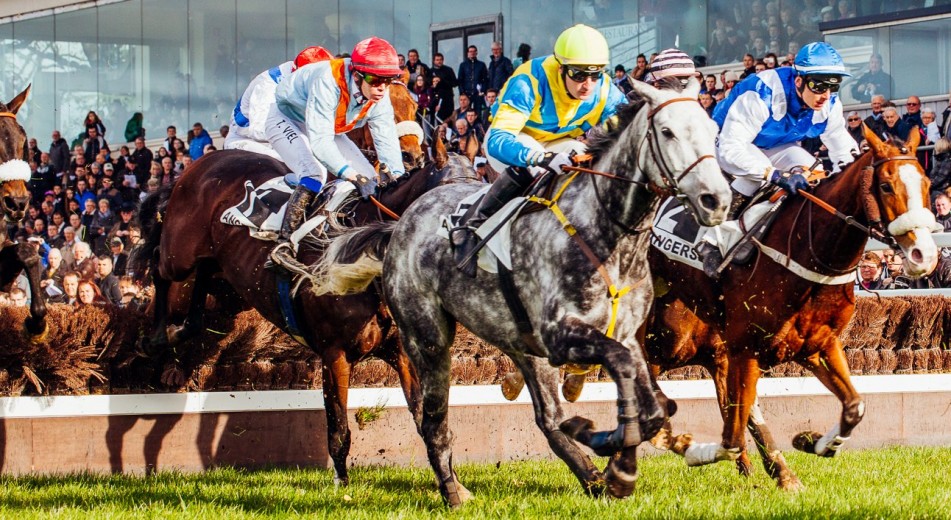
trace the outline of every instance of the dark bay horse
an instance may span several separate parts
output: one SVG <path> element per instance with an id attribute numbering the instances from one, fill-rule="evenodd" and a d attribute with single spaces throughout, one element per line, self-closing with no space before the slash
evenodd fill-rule
<path id="1" fill-rule="evenodd" d="M 27 185 L 31 175 L 30 165 L 25 161 L 27 157 L 26 147 L 27 135 L 16 116 L 31 91 L 29 86 L 6 104 L 0 102 L 0 219 L 0 287 L 7 288 L 23 271 L 27 275 L 31 293 L 30 313 L 24 324 L 26 331 L 36 343 L 44 341 L 48 330 L 44 293 L 39 285 L 43 268 L 37 248 L 27 242 L 17 242 L 8 234 L 10 226 L 19 226 L 29 206 L 31 195 Z"/>
<path id="2" fill-rule="evenodd" d="M 501 276 L 480 270 L 474 280 L 457 271 L 448 239 L 437 236 L 441 216 L 451 213 L 459 201 L 479 190 L 477 185 L 451 185 L 429 192 L 412 205 L 399 222 L 368 226 L 333 241 L 324 260 L 339 269 L 363 252 L 386 249 L 381 263 L 384 290 L 407 352 L 419 376 L 423 395 L 423 415 L 415 417 L 444 501 L 455 508 L 470 496 L 452 468 L 451 435 L 447 422 L 451 346 L 457 322 L 509 355 L 524 375 L 533 399 L 536 421 L 554 452 L 568 464 L 587 492 L 622 497 L 634 492 L 637 444 L 657 433 L 668 413 L 666 398 L 655 393 L 636 333 L 649 308 L 653 290 L 646 262 L 649 234 L 638 227 L 649 221 L 656 208 L 656 191 L 665 187 L 678 193 L 702 223 L 718 223 L 725 217 L 730 198 L 728 185 L 712 157 L 716 127 L 696 101 L 699 84 L 694 80 L 683 94 L 658 90 L 641 82 L 634 86 L 644 101 L 626 109 L 616 131 L 604 140 L 594 167 L 618 174 L 612 178 L 565 176 L 554 179 L 560 198 L 556 203 L 571 224 L 563 224 L 548 211 L 525 214 L 512 223 L 510 293 L 503 294 Z M 618 384 L 618 426 L 613 431 L 593 432 L 593 423 L 579 417 L 565 421 L 557 393 L 558 364 L 604 364 Z M 573 440 L 578 440 L 605 455 L 613 455 L 604 476 Z M 521 300 L 527 329 L 517 324 L 506 301 L 511 297 Z"/>
<path id="3" fill-rule="evenodd" d="M 688 364 L 702 364 L 713 374 L 724 425 L 722 443 L 696 444 L 688 435 L 671 439 L 676 452 L 684 454 L 690 466 L 735 459 L 742 474 L 752 470 L 745 448 L 745 428 L 750 429 L 768 472 L 784 490 L 801 488 L 799 478 L 789 469 L 764 422 L 757 402 L 756 385 L 761 371 L 783 362 L 796 361 L 813 373 L 843 403 L 840 421 L 827 433 L 803 432 L 792 441 L 796 449 L 831 458 L 864 416 L 864 404 L 850 381 L 849 370 L 838 336 L 849 321 L 855 308 L 854 284 L 856 267 L 869 237 L 869 229 L 881 229 L 886 236 L 894 238 L 903 253 L 905 273 L 917 277 L 929 273 L 936 265 L 938 252 L 930 233 L 936 220 L 929 210 L 929 183 L 915 157 L 919 132 L 911 132 L 908 143 L 883 142 L 867 128 L 864 133 L 871 149 L 843 171 L 822 182 L 811 193 L 866 227 L 852 226 L 802 196 L 790 198 L 778 211 L 776 221 L 758 246 L 757 256 L 747 265 L 730 265 L 718 286 L 700 271 L 669 259 L 656 248 L 651 248 L 649 258 L 657 289 L 666 293 L 658 298 L 646 326 L 646 348 L 654 373 Z"/>
<path id="4" fill-rule="evenodd" d="M 169 285 L 195 276 L 188 318 L 183 329 L 183 338 L 201 332 L 204 307 L 210 276 L 220 276 L 249 304 L 266 318 L 284 330 L 289 330 L 278 294 L 278 278 L 263 266 L 275 243 L 252 238 L 245 228 L 223 224 L 218 220 L 224 210 L 241 202 L 245 195 L 244 181 L 249 179 L 255 185 L 288 172 L 283 163 L 264 155 L 236 150 L 226 150 L 210 154 L 195 162 L 176 184 L 145 200 L 141 214 L 143 219 L 144 251 L 152 253 L 154 263 L 152 271 L 156 289 L 153 344 L 167 343 L 166 322 Z M 348 297 L 316 297 L 305 283 L 285 307 L 296 320 L 300 338 L 322 357 L 323 385 L 328 426 L 328 445 L 338 483 L 348 483 L 347 462 L 350 440 L 347 416 L 347 395 L 351 367 L 369 354 L 382 359 L 397 371 L 410 411 L 418 416 L 420 399 L 418 383 L 405 355 L 391 331 L 392 321 L 376 290 Z M 407 175 L 383 190 L 379 201 L 399 214 L 424 192 L 455 176 L 471 177 L 472 173 L 450 158 L 441 160 Z M 360 201 L 353 211 L 354 221 L 361 223 L 387 217 L 369 202 Z M 305 264 L 313 263 L 321 255 L 319 250 L 302 247 L 298 258 Z"/>

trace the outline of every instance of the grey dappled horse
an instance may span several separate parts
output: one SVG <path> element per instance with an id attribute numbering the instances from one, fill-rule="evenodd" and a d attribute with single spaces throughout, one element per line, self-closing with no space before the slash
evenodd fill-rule
<path id="1" fill-rule="evenodd" d="M 632 494 L 636 471 L 636 446 L 656 434 L 667 416 L 666 397 L 656 394 L 635 333 L 647 315 L 653 292 L 646 256 L 650 226 L 660 191 L 678 193 L 703 225 L 716 225 L 725 218 L 732 194 L 713 157 L 716 127 L 696 101 L 699 85 L 695 80 L 681 93 L 658 90 L 639 81 L 635 88 L 641 99 L 623 112 L 616 128 L 594 147 L 595 169 L 622 177 L 582 176 L 566 187 L 558 204 L 590 251 L 565 232 L 558 220 L 548 210 L 522 215 L 512 224 L 512 274 L 517 294 L 527 312 L 532 332 L 522 335 L 501 291 L 499 276 L 481 270 L 474 281 L 456 269 L 449 241 L 436 235 L 441 216 L 451 213 L 459 201 L 480 189 L 478 184 L 447 186 L 429 192 L 410 207 L 397 224 L 362 228 L 335 240 L 326 257 L 336 270 L 365 250 L 385 251 L 382 269 L 385 292 L 406 349 L 420 379 L 424 399 L 422 419 L 417 424 L 445 501 L 455 507 L 470 497 L 452 469 L 451 436 L 447 421 L 451 346 L 457 321 L 510 356 L 524 375 L 533 400 L 536 420 L 554 452 L 565 461 L 589 494 L 600 494 L 605 488 L 617 498 Z M 592 432 L 593 423 L 578 417 L 565 422 L 557 393 L 559 382 L 557 364 L 603 364 L 618 386 L 618 424 L 614 431 Z M 593 448 L 596 453 L 613 456 L 603 476 L 571 437 Z M 606 335 L 613 319 L 611 290 L 630 291 L 618 299 L 613 338 Z M 562 175 L 554 181 L 560 189 L 568 180 Z"/>

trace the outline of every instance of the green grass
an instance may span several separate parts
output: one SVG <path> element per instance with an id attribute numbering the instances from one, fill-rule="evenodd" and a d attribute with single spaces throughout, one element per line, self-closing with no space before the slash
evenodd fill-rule
<path id="1" fill-rule="evenodd" d="M 561 462 L 524 462 L 496 464 L 462 465 L 456 471 L 475 498 L 458 511 L 450 511 L 443 506 L 429 468 L 353 468 L 349 488 L 334 488 L 328 470 L 288 470 L 248 471 L 222 469 L 200 474 L 161 473 L 152 477 L 77 475 L 61 477 L 0 478 L 0 518 L 201 518 L 230 520 L 265 517 L 394 518 L 559 518 L 563 519 L 622 518 L 951 518 L 951 448 L 895 448 L 869 451 L 842 452 L 832 460 L 788 452 L 788 460 L 807 488 L 795 494 L 778 491 L 759 466 L 753 478 L 740 478 L 728 462 L 700 468 L 686 468 L 681 458 L 670 455 L 643 458 L 638 488 L 632 497 L 622 500 L 588 498 Z"/>

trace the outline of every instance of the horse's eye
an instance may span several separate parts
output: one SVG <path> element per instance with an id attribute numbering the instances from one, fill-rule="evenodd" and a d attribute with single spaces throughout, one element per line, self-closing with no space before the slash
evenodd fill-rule
<path id="1" fill-rule="evenodd" d="M 667 138 L 670 139 L 674 138 L 674 133 L 668 128 L 662 128 L 661 131 L 662 135 Z"/>
<path id="2" fill-rule="evenodd" d="M 881 192 L 887 194 L 894 194 L 894 191 L 890 183 L 881 183 L 879 187 Z"/>

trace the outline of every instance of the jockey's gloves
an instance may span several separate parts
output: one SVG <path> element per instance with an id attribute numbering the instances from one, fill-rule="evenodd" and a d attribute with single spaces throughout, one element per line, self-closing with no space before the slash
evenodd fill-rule
<path id="1" fill-rule="evenodd" d="M 772 184 L 778 186 L 792 195 L 796 195 L 800 189 L 807 189 L 809 185 L 807 178 L 801 173 L 785 172 L 775 169 L 769 179 Z"/>

